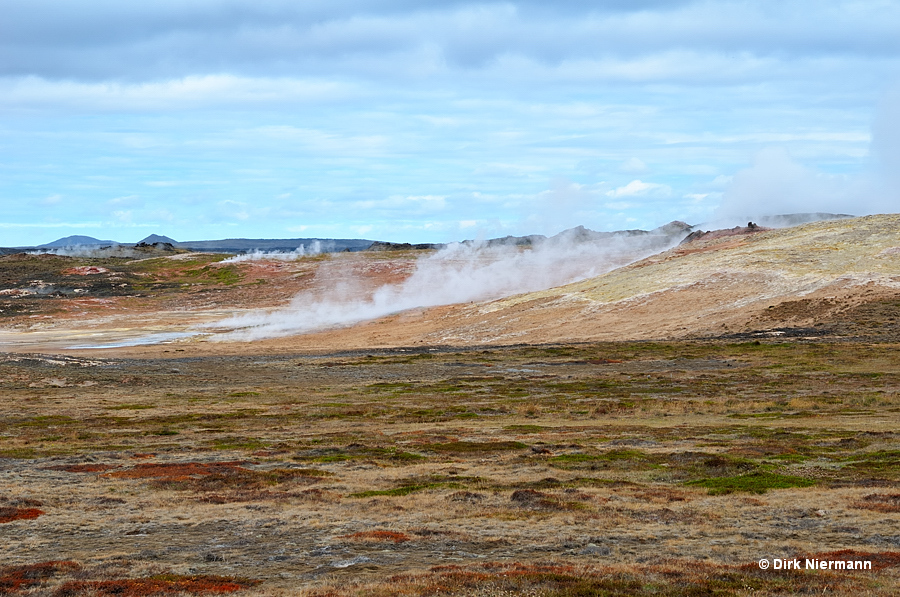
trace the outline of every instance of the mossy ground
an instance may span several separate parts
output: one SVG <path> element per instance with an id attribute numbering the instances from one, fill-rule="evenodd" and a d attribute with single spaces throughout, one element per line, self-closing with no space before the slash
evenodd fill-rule
<path id="1" fill-rule="evenodd" d="M 0 363 L 2 490 L 0 506 L 11 512 L 39 499 L 42 516 L 0 524 L 7 548 L 0 564 L 22 566 L 64 558 L 89 567 L 131 562 L 121 578 L 141 578 L 139 564 L 182 575 L 244 576 L 265 580 L 246 593 L 265 595 L 303 586 L 321 595 L 389 594 L 392 575 L 407 594 L 507 594 L 514 590 L 536 595 L 651 594 L 764 594 L 830 590 L 891 594 L 898 582 L 895 567 L 855 577 L 764 575 L 747 567 L 759 558 L 847 549 L 883 554 L 896 549 L 900 463 L 900 355 L 895 346 L 846 343 L 682 342 L 509 347 L 472 350 L 429 349 L 314 355 L 192 358 L 181 353 L 157 360 L 88 359 L 6 355 Z M 412 539 L 376 541 L 382 532 Z M 702 567 L 708 580 L 685 580 Z"/>

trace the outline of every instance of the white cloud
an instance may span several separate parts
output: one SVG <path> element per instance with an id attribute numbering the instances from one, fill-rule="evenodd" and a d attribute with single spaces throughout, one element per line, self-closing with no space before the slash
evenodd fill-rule
<path id="1" fill-rule="evenodd" d="M 332 102 L 343 98 L 359 96 L 360 91 L 350 84 L 337 81 L 292 78 L 246 77 L 224 74 L 191 75 L 178 78 L 134 83 L 110 82 L 81 82 L 69 80 L 56 80 L 34 76 L 0 78 L 0 106 L 33 109 L 58 106 L 80 109 L 126 111 L 193 109 L 214 106 L 245 106 L 273 104 L 290 104 L 314 102 Z"/>
<path id="2" fill-rule="evenodd" d="M 353 206 L 355 210 L 389 210 L 393 211 L 397 210 L 405 212 L 418 213 L 432 212 L 444 210 L 446 206 L 446 196 L 429 195 L 411 196 L 399 196 L 395 195 L 384 199 L 366 200 L 354 202 Z"/>
<path id="3" fill-rule="evenodd" d="M 693 200 L 693 202 L 698 203 L 702 202 L 706 198 L 711 195 L 708 193 L 690 193 L 692 194 L 687 194 L 682 197 Z"/>
<path id="4" fill-rule="evenodd" d="M 648 169 L 647 165 L 641 160 L 633 156 L 621 164 L 619 168 L 621 172 L 632 173 L 639 173 L 646 172 Z"/>
<path id="5" fill-rule="evenodd" d="M 60 194 L 53 194 L 40 199 L 33 202 L 45 206 L 52 206 L 60 204 L 64 197 Z"/>
<path id="6" fill-rule="evenodd" d="M 102 226 L 102 222 L 0 222 L 0 228 L 14 229 L 41 228 L 75 228 L 79 229 L 86 228 L 98 228 Z"/>
<path id="7" fill-rule="evenodd" d="M 877 211 L 895 211 L 897 207 L 868 176 L 849 177 L 827 174 L 797 163 L 784 148 L 772 147 L 760 152 L 751 167 L 738 172 L 724 194 L 724 198 L 716 214 L 718 218 L 740 221 L 767 215 L 780 214 L 821 212 L 860 215 Z"/>
<path id="8" fill-rule="evenodd" d="M 607 192 L 606 195 L 613 198 L 629 196 L 650 197 L 663 197 L 671 194 L 671 189 L 668 185 L 655 183 L 649 183 L 639 180 L 635 180 L 625 185 L 618 187 Z"/>
<path id="9" fill-rule="evenodd" d="M 116 197 L 106 202 L 107 206 L 112 207 L 139 207 L 143 205 L 143 200 L 137 195 L 127 195 L 125 196 Z"/>

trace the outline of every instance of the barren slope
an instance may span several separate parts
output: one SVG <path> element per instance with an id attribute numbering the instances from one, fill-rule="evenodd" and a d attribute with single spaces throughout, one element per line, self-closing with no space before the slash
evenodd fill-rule
<path id="1" fill-rule="evenodd" d="M 808 336 L 847 336 L 864 339 L 898 340 L 900 329 L 895 314 L 900 303 L 900 215 L 882 215 L 844 220 L 819 222 L 786 229 L 749 231 L 745 234 L 705 237 L 608 273 L 578 283 L 493 301 L 407 311 L 358 325 L 291 337 L 251 342 L 217 342 L 202 336 L 178 341 L 194 353 L 275 352 L 425 345 L 463 345 L 688 338 L 756 334 Z M 380 254 L 355 254 L 312 263 L 241 265 L 242 282 L 215 290 L 217 300 L 209 302 L 209 291 L 185 295 L 151 300 L 114 297 L 114 313 L 55 312 L 35 322 L 35 315 L 7 318 L 8 332 L 3 333 L 0 342 L 12 350 L 58 350 L 89 339 L 98 344 L 112 338 L 189 329 L 191 325 L 255 307 L 272 309 L 298 291 L 325 293 L 348 277 L 369 293 L 374 285 L 402 281 L 413 269 L 415 256 L 405 255 L 385 260 Z M 130 352 L 150 354 L 167 350 L 165 346 L 126 349 Z M 262 287 L 256 280 L 267 276 L 272 278 Z M 96 299 L 65 299 L 79 304 Z M 195 295 L 207 302 L 187 300 Z"/>

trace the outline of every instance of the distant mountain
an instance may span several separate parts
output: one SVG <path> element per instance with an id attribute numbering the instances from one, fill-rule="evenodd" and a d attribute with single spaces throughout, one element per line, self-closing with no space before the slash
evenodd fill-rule
<path id="1" fill-rule="evenodd" d="M 169 243 L 173 245 L 178 245 L 177 241 L 169 237 L 155 234 L 152 234 L 141 240 L 138 244 L 142 244 L 140 243 L 151 245 L 157 243 Z"/>
<path id="2" fill-rule="evenodd" d="M 37 248 L 53 248 L 92 245 L 114 245 L 121 244 L 116 241 L 108 240 L 101 240 L 93 237 L 81 235 L 71 235 L 46 244 L 40 245 Z"/>

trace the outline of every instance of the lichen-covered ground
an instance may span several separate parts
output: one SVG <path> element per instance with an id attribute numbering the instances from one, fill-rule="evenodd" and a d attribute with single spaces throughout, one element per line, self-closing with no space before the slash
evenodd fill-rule
<path id="1" fill-rule="evenodd" d="M 191 356 L 175 344 L 146 358 L 87 357 L 7 353 L 0 362 L 0 594 L 115 595 L 209 594 L 234 590 L 247 595 L 603 595 L 896 594 L 900 588 L 900 354 L 894 344 L 829 341 L 726 339 L 716 341 L 372 350 L 305 354 Z M 829 560 L 870 560 L 873 571 L 760 571 L 758 559 L 808 557 Z"/>

